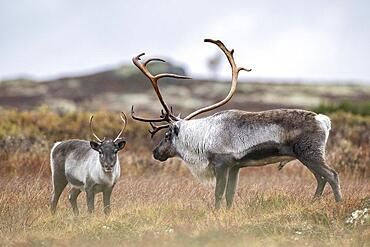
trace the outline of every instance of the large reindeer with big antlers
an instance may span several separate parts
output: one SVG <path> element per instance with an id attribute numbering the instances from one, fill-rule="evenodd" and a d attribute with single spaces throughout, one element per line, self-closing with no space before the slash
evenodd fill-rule
<path id="1" fill-rule="evenodd" d="M 251 71 L 237 66 L 233 58 L 234 50 L 228 50 L 222 42 L 218 40 L 205 39 L 204 41 L 212 43 L 218 46 L 226 56 L 230 64 L 232 71 L 231 88 L 226 98 L 215 104 L 194 111 L 183 119 L 174 115 L 172 109 L 165 103 L 158 86 L 158 79 L 165 78 L 191 79 L 189 77 L 171 74 L 164 74 L 152 75 L 146 66 L 152 61 L 166 62 L 162 59 L 152 58 L 143 63 L 139 63 L 145 52 L 133 58 L 133 62 L 150 81 L 163 108 L 160 118 L 150 119 L 135 116 L 133 106 L 131 114 L 133 119 L 144 122 L 149 122 L 152 127 L 150 132 L 152 136 L 162 129 L 168 129 L 163 138 L 153 151 L 153 157 L 161 162 L 173 157 L 179 157 L 185 161 L 192 174 L 202 181 L 212 181 L 216 177 L 215 192 L 215 208 L 220 208 L 222 198 L 226 190 L 226 202 L 229 209 L 232 205 L 240 168 L 252 166 L 262 166 L 278 162 L 282 166 L 289 161 L 297 159 L 311 171 L 317 180 L 317 188 L 313 198 L 318 198 L 322 196 L 325 185 L 329 183 L 333 191 L 336 201 L 341 201 L 342 197 L 340 190 L 339 178 L 336 172 L 325 163 L 325 148 L 331 126 L 329 117 L 309 111 L 297 109 L 281 109 L 258 112 L 249 112 L 238 110 L 227 110 L 218 112 L 208 117 L 193 119 L 194 117 L 217 108 L 227 103 L 235 93 L 239 71 Z M 159 126 L 153 123 L 167 122 Z"/>

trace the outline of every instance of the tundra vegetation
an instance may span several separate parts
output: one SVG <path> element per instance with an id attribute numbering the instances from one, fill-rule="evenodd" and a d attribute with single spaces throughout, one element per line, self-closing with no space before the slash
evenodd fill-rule
<path id="1" fill-rule="evenodd" d="M 344 202 L 335 203 L 329 185 L 325 190 L 323 198 L 319 201 L 311 202 L 316 183 L 314 176 L 304 167 L 295 162 L 289 163 L 279 172 L 276 165 L 242 169 L 239 187 L 232 209 L 214 210 L 213 197 L 213 188 L 201 185 L 178 158 L 159 163 L 153 159 L 151 151 L 160 134 L 151 141 L 145 126 L 130 120 L 124 134 L 128 141 L 123 155 L 120 155 L 121 177 L 112 194 L 112 212 L 109 217 L 104 216 L 102 196 L 96 198 L 96 214 L 88 215 L 84 195 L 78 197 L 78 203 L 81 207 L 80 217 L 74 217 L 67 198 L 68 190 L 61 195 L 55 217 L 49 213 L 49 200 L 52 189 L 50 176 L 49 155 L 53 142 L 75 138 L 88 140 L 92 138 L 87 122 L 92 112 L 80 111 L 68 113 L 56 112 L 44 107 L 29 111 L 15 110 L 0 110 L 0 184 L 2 191 L 0 195 L 0 245 L 41 246 L 99 246 L 104 245 L 123 246 L 221 246 L 228 245 L 243 246 L 247 243 L 252 246 L 300 245 L 315 246 L 322 245 L 351 246 L 366 246 L 370 241 L 370 232 L 368 210 L 370 206 L 370 117 L 343 112 L 327 113 L 333 122 L 327 147 L 327 160 L 340 175 Z M 122 124 L 117 120 L 117 112 L 98 111 L 93 113 L 97 124 L 95 130 L 99 136 L 114 137 L 112 131 L 120 129 Z"/>

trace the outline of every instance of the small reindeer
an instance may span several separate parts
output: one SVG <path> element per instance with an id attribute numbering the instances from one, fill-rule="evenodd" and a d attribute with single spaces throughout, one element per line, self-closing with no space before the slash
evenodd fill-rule
<path id="1" fill-rule="evenodd" d="M 69 193 L 69 200 L 75 215 L 79 214 L 77 203 L 77 198 L 82 191 L 86 191 L 88 212 L 91 213 L 94 209 L 94 201 L 95 193 L 103 192 L 104 214 L 110 214 L 110 199 L 113 188 L 120 176 L 120 163 L 117 155 L 118 151 L 124 148 L 126 141 L 121 136 L 127 124 L 127 116 L 122 112 L 121 119 L 123 122 L 123 127 L 115 139 L 105 139 L 101 140 L 95 133 L 92 126 L 93 115 L 90 119 L 90 130 L 97 141 L 90 141 L 73 139 L 55 143 L 51 150 L 51 163 L 52 181 L 53 189 L 51 201 L 51 213 L 55 213 L 57 205 L 60 195 L 68 183 L 72 187 Z"/>
<path id="2" fill-rule="evenodd" d="M 325 148 L 331 125 L 329 117 L 312 112 L 298 109 L 281 109 L 258 112 L 249 112 L 238 110 L 225 110 L 204 118 L 191 119 L 198 115 L 215 109 L 227 103 L 233 95 L 236 89 L 238 75 L 241 70 L 250 71 L 236 66 L 233 55 L 234 50 L 228 50 L 221 41 L 217 40 L 206 39 L 205 42 L 210 42 L 218 46 L 226 56 L 230 64 L 232 71 L 231 88 L 226 98 L 215 104 L 199 109 L 182 119 L 174 115 L 172 110 L 164 101 L 158 86 L 158 80 L 165 77 L 184 79 L 189 79 L 189 77 L 170 74 L 164 74 L 152 75 L 147 68 L 148 63 L 155 61 L 165 62 L 157 58 L 150 59 L 143 63 L 139 63 L 143 53 L 133 58 L 133 62 L 145 75 L 150 80 L 163 108 L 160 118 L 150 119 L 135 116 L 133 108 L 131 114 L 133 119 L 150 123 L 152 127 L 151 131 L 152 136 L 161 129 L 168 129 L 164 137 L 153 151 L 154 158 L 161 161 L 174 157 L 179 157 L 184 160 L 192 173 L 202 181 L 216 181 L 215 192 L 215 207 L 219 209 L 222 198 L 226 190 L 226 198 L 227 206 L 231 208 L 238 179 L 240 167 L 261 166 L 280 162 L 280 169 L 289 161 L 297 159 L 311 171 L 317 180 L 317 187 L 314 198 L 321 196 L 327 181 L 332 188 L 337 202 L 342 199 L 340 190 L 339 179 L 336 172 L 327 165 L 325 159 Z M 167 122 L 158 126 L 153 123 Z"/>

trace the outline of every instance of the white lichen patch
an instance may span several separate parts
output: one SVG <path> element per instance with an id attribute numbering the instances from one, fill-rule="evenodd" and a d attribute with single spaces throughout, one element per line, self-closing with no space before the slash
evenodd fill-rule
<path id="1" fill-rule="evenodd" d="M 346 219 L 346 224 L 355 225 L 363 225 L 369 223 L 370 223 L 369 209 L 367 208 L 365 208 L 361 210 L 356 210 L 351 213 L 351 216 Z"/>

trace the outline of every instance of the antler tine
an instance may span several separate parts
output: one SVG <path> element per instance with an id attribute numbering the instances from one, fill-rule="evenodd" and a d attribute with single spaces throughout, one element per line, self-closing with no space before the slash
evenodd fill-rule
<path id="1" fill-rule="evenodd" d="M 95 133 L 92 126 L 92 121 L 94 116 L 92 115 L 90 118 L 90 122 L 89 123 L 91 132 L 96 139 L 101 143 L 103 142 Z"/>
<path id="2" fill-rule="evenodd" d="M 150 80 L 154 90 L 155 90 L 156 94 L 166 113 L 169 115 L 171 114 L 168 106 L 165 102 L 158 86 L 158 80 L 165 77 L 181 79 L 189 79 L 189 77 L 173 74 L 164 74 L 166 73 L 159 74 L 155 76 L 151 74 L 147 67 L 148 64 L 153 61 L 165 62 L 163 59 L 155 58 L 150 59 L 143 63 L 140 63 L 141 57 L 142 56 L 146 53 L 142 53 L 137 56 L 132 59 L 132 60 L 136 67 L 138 67 L 145 76 Z"/>
<path id="3" fill-rule="evenodd" d="M 117 136 L 114 140 L 113 142 L 117 141 L 121 136 L 123 132 L 127 125 L 127 117 L 124 112 L 121 112 L 121 113 L 120 117 L 124 124 L 121 130 Z"/>
<path id="4" fill-rule="evenodd" d="M 131 117 L 135 120 L 136 120 L 144 122 L 160 122 L 167 121 L 167 115 L 162 113 L 161 118 L 152 119 L 140 117 L 134 115 L 134 106 L 132 106 L 131 111 Z"/>
<path id="5" fill-rule="evenodd" d="M 166 128 L 170 127 L 169 126 L 169 124 L 165 124 L 163 125 L 157 126 L 150 122 L 150 124 L 152 128 L 152 130 L 148 130 L 151 135 L 151 138 L 153 138 L 156 133 L 160 130 Z"/>
<path id="6" fill-rule="evenodd" d="M 162 59 L 158 58 L 150 58 L 152 59 L 148 59 L 146 62 L 145 61 L 143 65 L 146 66 L 151 62 L 155 61 L 160 62 L 161 62 L 165 63 L 166 61 Z"/>
<path id="7" fill-rule="evenodd" d="M 202 113 L 212 110 L 221 106 L 225 104 L 230 100 L 234 93 L 236 89 L 237 81 L 239 72 L 242 70 L 249 71 L 247 72 L 252 71 L 241 67 L 237 67 L 233 56 L 234 52 L 234 50 L 228 50 L 225 46 L 220 40 L 206 39 L 205 38 L 204 42 L 209 42 L 214 44 L 218 46 L 223 52 L 226 56 L 229 62 L 232 69 L 232 73 L 231 86 L 230 90 L 227 96 L 222 100 L 210 106 L 204 107 L 200 109 L 193 112 L 183 119 L 188 120 Z"/>
<path id="8" fill-rule="evenodd" d="M 192 79 L 191 77 L 179 75 L 167 73 L 161 73 L 163 74 L 159 74 L 155 76 L 155 79 L 158 80 L 162 78 L 169 78 L 184 79 Z"/>
<path id="9" fill-rule="evenodd" d="M 134 64 L 139 63 L 140 65 L 140 62 L 138 62 L 142 59 L 140 58 L 145 55 L 144 51 L 143 53 L 141 53 L 138 55 L 134 57 L 133 56 L 132 62 L 133 60 Z"/>
<path id="10" fill-rule="evenodd" d="M 168 73 L 162 73 L 155 76 L 154 77 L 156 81 L 162 78 L 168 78 L 185 79 L 192 79 L 191 77 L 174 74 Z M 166 63 L 167 62 L 163 59 L 159 58 L 153 58 L 149 59 L 145 62 L 142 65 L 146 67 L 150 62 L 154 62 L 153 61 Z"/>
<path id="11" fill-rule="evenodd" d="M 238 73 L 241 69 L 242 70 L 249 72 L 253 70 L 252 69 L 248 69 L 241 67 L 237 67 L 233 56 L 234 52 L 234 49 L 232 49 L 229 51 L 223 43 L 222 41 L 218 40 L 208 39 L 204 39 L 204 42 L 207 42 L 215 44 L 223 51 L 227 58 L 233 70 L 232 72 L 234 72 L 234 68 Z"/>

